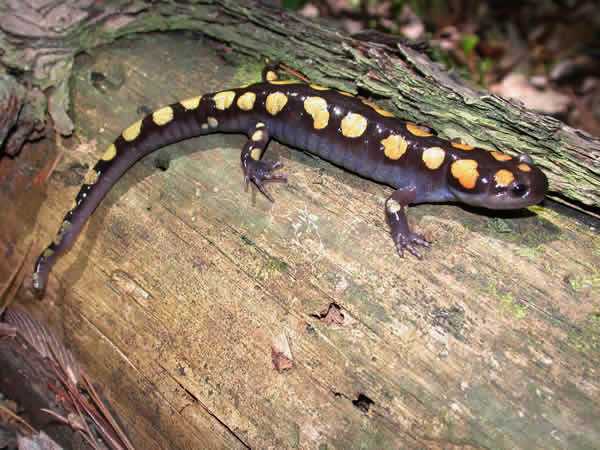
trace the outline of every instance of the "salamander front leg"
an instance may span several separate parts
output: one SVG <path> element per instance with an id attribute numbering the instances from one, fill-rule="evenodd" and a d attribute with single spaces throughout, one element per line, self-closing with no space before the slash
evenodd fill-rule
<path id="1" fill-rule="evenodd" d="M 243 148 L 241 155 L 241 160 L 246 188 L 251 182 L 257 187 L 260 192 L 273 202 L 274 200 L 265 188 L 264 183 L 269 182 L 287 182 L 287 176 L 282 174 L 278 175 L 271 173 L 275 170 L 281 168 L 283 164 L 277 161 L 261 161 L 260 159 L 266 148 L 269 138 L 268 131 L 263 123 L 258 123 L 250 138 Z"/>
<path id="2" fill-rule="evenodd" d="M 406 250 L 417 258 L 422 259 L 421 255 L 417 250 L 417 246 L 429 247 L 430 243 L 420 234 L 411 232 L 406 218 L 405 209 L 410 203 L 414 203 L 416 199 L 416 190 L 413 186 L 408 188 L 400 189 L 393 192 L 391 196 L 386 200 L 385 207 L 386 218 L 391 230 L 391 234 L 400 257 L 404 257 L 404 251 Z"/>

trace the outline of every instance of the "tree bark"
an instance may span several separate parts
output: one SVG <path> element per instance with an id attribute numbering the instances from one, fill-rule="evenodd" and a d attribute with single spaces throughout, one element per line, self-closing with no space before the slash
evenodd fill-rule
<path id="1" fill-rule="evenodd" d="M 512 153 L 528 153 L 548 173 L 553 197 L 590 206 L 594 212 L 600 203 L 600 141 L 586 133 L 569 127 L 555 119 L 532 112 L 513 102 L 469 87 L 444 71 L 422 54 L 398 42 L 392 45 L 359 41 L 325 24 L 253 2 L 222 1 L 167 1 L 143 2 L 126 0 L 108 3 L 101 9 L 92 0 L 25 2 L 10 0 L 0 7 L 0 61 L 14 73 L 26 74 L 18 77 L 19 83 L 30 83 L 48 93 L 48 112 L 58 133 L 69 135 L 74 126 L 68 112 L 70 102 L 68 84 L 75 55 L 132 34 L 152 31 L 183 30 L 199 31 L 246 54 L 280 61 L 303 73 L 315 82 L 386 99 L 400 117 L 431 126 L 446 138 L 461 138 L 467 142 Z M 0 84 L 15 83 L 9 78 L 0 79 Z M 20 129 L 20 135 L 29 135 L 28 129 Z M 37 106 L 35 120 L 42 120 Z"/>

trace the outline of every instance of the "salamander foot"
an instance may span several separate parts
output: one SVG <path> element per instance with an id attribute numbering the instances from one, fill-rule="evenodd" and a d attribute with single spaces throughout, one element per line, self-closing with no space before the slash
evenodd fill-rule
<path id="1" fill-rule="evenodd" d="M 265 187 L 265 183 L 270 182 L 280 182 L 287 183 L 287 176 L 284 174 L 273 174 L 272 172 L 284 166 L 280 161 L 258 161 L 250 158 L 244 165 L 244 179 L 246 187 L 246 191 L 251 181 L 260 192 L 272 202 L 274 202 L 274 200 Z"/>

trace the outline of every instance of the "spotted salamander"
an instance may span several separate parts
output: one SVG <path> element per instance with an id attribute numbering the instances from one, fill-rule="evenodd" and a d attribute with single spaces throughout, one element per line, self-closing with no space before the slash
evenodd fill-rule
<path id="1" fill-rule="evenodd" d="M 400 256 L 406 251 L 420 258 L 418 246 L 429 247 L 429 242 L 423 236 L 410 230 L 405 213 L 406 206 L 426 202 L 458 202 L 493 209 L 509 209 L 522 208 L 539 202 L 543 199 L 548 187 L 547 178 L 527 155 L 513 156 L 497 151 L 488 151 L 463 143 L 440 139 L 428 128 L 398 119 L 391 113 L 371 102 L 337 90 L 293 80 L 279 80 L 276 71 L 268 67 L 263 72 L 263 81 L 246 87 L 193 97 L 159 109 L 129 126 L 108 148 L 86 178 L 54 241 L 45 249 L 36 262 L 33 278 L 33 288 L 43 292 L 50 271 L 58 256 L 72 245 L 87 220 L 110 189 L 128 169 L 141 158 L 166 145 L 195 136 L 221 132 L 245 133 L 249 138 L 241 152 L 241 163 L 246 183 L 253 183 L 268 199 L 273 200 L 264 186 L 266 182 L 286 181 L 286 176 L 273 173 L 281 167 L 280 163 L 261 159 L 270 139 L 307 151 L 357 174 L 396 188 L 385 202 L 385 213 L 393 240 Z"/>

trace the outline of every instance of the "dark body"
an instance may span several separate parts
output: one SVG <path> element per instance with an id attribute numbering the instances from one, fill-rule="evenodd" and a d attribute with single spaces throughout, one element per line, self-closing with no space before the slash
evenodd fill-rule
<path id="1" fill-rule="evenodd" d="M 34 272 L 34 288 L 43 291 L 49 273 L 58 256 L 71 246 L 89 217 L 109 190 L 131 165 L 147 154 L 164 146 L 190 137 L 221 132 L 245 133 L 250 137 L 242 151 L 241 160 L 246 181 L 251 182 L 270 198 L 263 184 L 268 181 L 286 180 L 284 176 L 272 174 L 281 164 L 260 160 L 268 142 L 272 138 L 283 143 L 307 151 L 357 174 L 394 187 L 396 191 L 386 201 L 385 215 L 391 228 L 392 237 L 401 256 L 405 249 L 419 257 L 416 246 L 428 246 L 428 242 L 420 235 L 410 231 L 404 211 L 407 205 L 416 203 L 456 201 L 496 209 L 521 208 L 541 201 L 547 189 L 546 177 L 527 156 L 513 157 L 438 138 L 429 129 L 397 119 L 390 113 L 369 102 L 335 90 L 294 81 L 276 81 L 274 71 L 265 73 L 266 82 L 191 98 L 160 109 L 124 130 L 90 172 L 75 200 L 73 207 L 66 215 L 56 238 L 39 257 Z"/>

